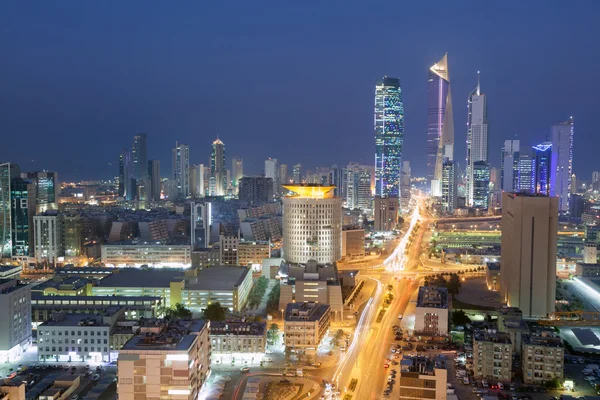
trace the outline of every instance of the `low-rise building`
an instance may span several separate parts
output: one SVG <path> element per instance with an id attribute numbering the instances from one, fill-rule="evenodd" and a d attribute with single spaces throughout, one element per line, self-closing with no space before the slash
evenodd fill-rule
<path id="1" fill-rule="evenodd" d="M 441 357 L 433 359 L 421 356 L 415 357 L 404 357 L 401 364 L 398 382 L 400 399 L 425 399 L 446 400 L 447 390 L 447 372 L 445 359 Z"/>
<path id="2" fill-rule="evenodd" d="M 498 291 L 499 289 L 500 282 L 501 266 L 499 262 L 490 262 L 492 263 L 487 263 L 486 268 L 486 283 L 488 290 L 494 291 Z"/>
<path id="3" fill-rule="evenodd" d="M 326 304 L 312 302 L 288 303 L 285 309 L 284 320 L 285 347 L 291 349 L 312 350 L 316 350 L 322 340 L 326 335 L 330 326 L 330 306 Z"/>
<path id="4" fill-rule="evenodd" d="M 365 233 L 364 229 L 342 229 L 342 258 L 345 260 L 359 260 L 365 257 Z"/>
<path id="5" fill-rule="evenodd" d="M 271 245 L 269 241 L 240 241 L 238 244 L 238 262 L 240 266 L 245 266 L 250 267 L 262 265 L 263 260 L 270 257 L 270 251 Z"/>
<path id="6" fill-rule="evenodd" d="M 205 268 L 216 267 L 221 265 L 220 250 L 217 246 L 212 248 L 201 248 L 193 251 L 191 257 L 192 255 L 192 268 Z"/>
<path id="7" fill-rule="evenodd" d="M 499 331 L 508 333 L 511 339 L 513 351 L 517 354 L 521 354 L 522 342 L 522 336 L 529 333 L 529 328 L 527 324 L 523 319 L 521 309 L 514 307 L 504 307 L 497 310 L 498 314 L 497 326 Z"/>
<path id="8" fill-rule="evenodd" d="M 491 379 L 495 381 L 510 382 L 512 377 L 512 342 L 508 333 L 500 332 L 493 330 L 486 330 L 474 332 L 473 343 L 473 363 L 474 377 L 482 379 Z"/>
<path id="9" fill-rule="evenodd" d="M 587 278 L 595 278 L 600 277 L 600 264 L 593 263 L 589 263 L 577 262 L 575 269 L 575 276 Z"/>
<path id="10" fill-rule="evenodd" d="M 431 286 L 421 286 L 418 291 L 417 304 L 415 310 L 415 324 L 414 326 L 415 334 L 421 333 L 433 335 L 444 335 L 448 334 L 448 316 L 451 305 L 451 299 L 446 288 L 435 287 Z"/>
<path id="11" fill-rule="evenodd" d="M 265 353 L 267 330 L 266 322 L 211 322 L 210 333 L 209 333 L 213 355 L 219 354 L 225 354 L 234 355 L 237 353 Z"/>
<path id="12" fill-rule="evenodd" d="M 19 283 L 16 279 L 0 279 L 0 363 L 14 362 L 21 356 L 31 343 L 31 286 Z"/>
<path id="13" fill-rule="evenodd" d="M 162 320 L 147 320 L 139 327 L 139 334 L 131 338 L 119 352 L 118 367 L 118 380 L 117 391 L 119 399 L 124 400 L 154 399 L 177 400 L 196 400 L 199 392 L 209 375 L 210 371 L 211 353 L 209 335 L 209 322 L 201 321 L 182 321 L 170 322 Z"/>
<path id="14" fill-rule="evenodd" d="M 542 384 L 556 378 L 561 383 L 564 377 L 564 347 L 563 342 L 559 335 L 550 330 L 543 330 L 523 335 L 521 358 L 523 381 L 527 384 Z"/>
<path id="15" fill-rule="evenodd" d="M 72 276 L 56 276 L 46 281 L 33 286 L 32 286 L 31 291 L 35 294 L 41 294 L 47 296 L 85 296 L 89 294 L 92 284 L 91 280 L 80 277 Z"/>
<path id="16" fill-rule="evenodd" d="M 111 267 L 139 267 L 143 266 L 158 267 L 186 268 L 191 266 L 191 245 L 185 245 L 146 243 L 112 243 L 101 246 L 101 260 L 104 265 Z"/>
<path id="17" fill-rule="evenodd" d="M 22 270 L 22 266 L 20 265 L 14 266 L 16 265 L 1 265 L 0 268 L 0 279 L 13 279 L 18 278 Z"/>

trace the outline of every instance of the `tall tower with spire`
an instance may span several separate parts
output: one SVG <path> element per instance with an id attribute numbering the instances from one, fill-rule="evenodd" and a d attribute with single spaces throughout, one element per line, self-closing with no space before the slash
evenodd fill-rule
<path id="1" fill-rule="evenodd" d="M 480 80 L 480 73 L 478 70 L 477 75 L 477 86 L 469 95 L 468 100 L 467 139 L 466 179 L 466 195 L 467 205 L 474 206 L 474 164 L 478 162 L 483 162 L 488 163 L 488 128 L 486 98 L 485 94 L 481 93 Z"/>
<path id="2" fill-rule="evenodd" d="M 445 161 L 453 162 L 454 130 L 451 91 L 448 64 L 448 54 L 446 53 L 442 59 L 430 68 L 428 76 L 428 123 L 426 156 L 428 180 L 431 180 L 432 195 L 437 196 L 441 196 L 441 190 L 442 168 Z"/>
<path id="3" fill-rule="evenodd" d="M 226 193 L 227 184 L 225 164 L 225 145 L 218 137 L 212 144 L 211 159 L 210 172 L 209 191 L 211 196 L 224 196 Z"/>

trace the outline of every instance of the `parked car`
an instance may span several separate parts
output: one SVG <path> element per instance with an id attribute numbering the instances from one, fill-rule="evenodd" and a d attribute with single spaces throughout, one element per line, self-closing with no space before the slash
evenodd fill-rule
<path id="1" fill-rule="evenodd" d="M 244 367 L 240 368 L 240 371 L 244 373 L 248 373 L 250 370 L 250 368 L 248 367 Z"/>

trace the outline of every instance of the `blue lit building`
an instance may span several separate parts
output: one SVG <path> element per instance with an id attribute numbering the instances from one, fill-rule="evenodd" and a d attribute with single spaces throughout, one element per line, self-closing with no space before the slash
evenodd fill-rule
<path id="1" fill-rule="evenodd" d="M 375 166 L 375 185 L 376 195 L 384 197 L 391 196 L 400 196 L 401 161 L 403 144 L 404 122 L 404 113 L 400 81 L 396 78 L 385 77 L 376 85 L 375 100 L 375 137 L 376 143 Z"/>
<path id="2" fill-rule="evenodd" d="M 533 161 L 532 165 L 533 173 L 533 185 L 535 193 L 550 196 L 551 192 L 551 180 L 552 172 L 551 168 L 552 152 L 552 142 L 545 142 L 533 147 Z"/>
<path id="3" fill-rule="evenodd" d="M 485 161 L 478 161 L 473 163 L 473 207 L 481 209 L 488 209 L 489 201 L 490 167 Z"/>

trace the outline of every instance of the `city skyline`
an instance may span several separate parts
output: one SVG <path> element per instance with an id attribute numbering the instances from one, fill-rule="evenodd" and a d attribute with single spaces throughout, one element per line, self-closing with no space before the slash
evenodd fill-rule
<path id="1" fill-rule="evenodd" d="M 597 92 L 596 84 L 578 76 L 582 64 L 593 65 L 596 55 L 579 52 L 544 71 L 537 70 L 534 80 L 526 72 L 535 66 L 549 44 L 557 51 L 567 51 L 575 40 L 587 43 L 591 35 L 583 32 L 584 23 L 573 25 L 567 36 L 548 27 L 561 20 L 567 6 L 541 7 L 516 4 L 512 7 L 488 6 L 460 14 L 443 5 L 423 24 L 423 6 L 410 5 L 415 21 L 407 26 L 373 23 L 373 11 L 361 6 L 348 7 L 345 22 L 362 22 L 366 29 L 353 32 L 344 25 L 321 29 L 301 39 L 292 33 L 301 24 L 294 12 L 300 12 L 310 21 L 333 18 L 334 6 L 322 5 L 322 17 L 309 14 L 311 7 L 274 7 L 268 15 L 280 15 L 289 26 L 273 25 L 270 17 L 258 32 L 278 32 L 293 39 L 284 50 L 274 38 L 263 43 L 244 42 L 234 45 L 231 53 L 247 55 L 252 47 L 266 55 L 264 60 L 245 56 L 241 62 L 231 62 L 231 55 L 220 50 L 236 43 L 245 32 L 239 28 L 220 36 L 221 7 L 216 5 L 185 10 L 186 14 L 204 15 L 208 23 L 191 26 L 183 14 L 181 25 L 145 9 L 139 16 L 153 22 L 148 25 L 173 27 L 173 39 L 154 41 L 152 53 L 142 44 L 151 33 L 144 27 L 132 28 L 108 6 L 77 5 L 68 9 L 43 4 L 26 33 L 15 21 L 28 10 L 26 6 L 11 5 L 4 16 L 13 16 L 2 23 L 9 35 L 22 38 L 17 47 L 3 46 L 8 61 L 1 67 L 5 76 L 12 76 L 2 92 L 0 117 L 10 134 L 5 147 L 15 151 L 0 153 L 3 160 L 20 164 L 25 170 L 58 170 L 65 179 L 109 179 L 116 175 L 119 148 L 132 146 L 130 137 L 141 131 L 148 134 L 148 157 L 160 159 L 163 166 L 170 165 L 168 150 L 176 140 L 191 145 L 191 164 L 208 164 L 210 142 L 219 134 L 228 144 L 231 153 L 244 157 L 247 173 L 260 173 L 264 159 L 273 156 L 292 166 L 300 161 L 308 170 L 321 164 L 325 155 L 332 157 L 328 164 L 372 163 L 372 85 L 381 75 L 397 76 L 402 82 L 406 117 L 404 153 L 409 154 L 414 176 L 423 176 L 426 123 L 426 76 L 428 67 L 447 51 L 450 55 L 455 109 L 459 110 L 472 87 L 474 74 L 479 69 L 485 75 L 489 117 L 496 135 L 490 139 L 490 164 L 498 168 L 501 144 L 516 134 L 525 148 L 541 141 L 548 135 L 548 127 L 573 115 L 578 121 L 578 137 L 574 152 L 574 173 L 586 181 L 595 168 L 591 146 L 577 146 L 581 143 L 593 143 L 595 99 L 589 93 Z M 346 38 L 373 44 L 375 35 L 419 37 L 418 44 L 404 49 L 401 55 L 378 57 L 383 43 L 372 48 L 341 45 L 334 59 L 327 49 Z M 537 48 L 504 45 L 524 34 L 520 26 L 500 43 L 493 39 L 507 24 L 535 7 L 533 39 L 544 39 Z M 320 60 L 343 72 L 332 75 L 321 65 L 292 68 L 299 90 L 291 99 L 283 89 L 296 58 Z M 210 63 L 197 64 L 206 57 L 187 52 L 189 35 L 183 36 L 184 28 L 220 40 L 219 49 L 212 48 L 206 39 L 197 44 L 202 54 L 209 54 Z M 44 70 L 23 74 L 21 66 L 36 65 L 35 56 L 24 50 L 42 45 L 54 54 Z M 447 13 L 456 20 L 486 20 L 476 39 L 470 29 L 453 30 L 441 40 L 439 33 L 448 31 Z M 466 141 L 466 113 L 456 111 L 455 117 L 456 142 Z M 73 21 L 79 37 L 90 40 L 90 51 L 82 49 L 64 21 Z M 580 19 L 589 18 L 589 8 L 578 4 L 568 8 L 569 14 Z M 465 146 L 457 145 L 454 154 L 460 170 L 464 170 Z M 243 81 L 247 87 L 235 98 L 221 96 Z M 103 15 L 112 21 L 109 34 L 98 36 Z M 238 118 L 223 117 L 229 107 L 243 110 Z M 130 33 L 135 33 L 125 48 L 117 39 Z M 122 65 L 107 64 L 115 51 Z M 349 62 L 356 56 L 377 62 Z M 323 89 L 344 96 L 321 96 Z M 23 146 L 23 137 L 31 136 L 31 146 Z M 98 19 L 80 18 L 82 14 L 98 15 Z M 87 146 L 92 138 L 103 138 L 93 146 Z M 278 141 L 283 131 L 288 139 L 284 144 Z M 287 126 L 292 112 L 297 123 Z M 53 35 L 66 40 L 48 42 Z M 77 55 L 77 65 L 66 62 Z M 185 45 L 171 46 L 175 38 Z M 45 140 L 60 134 L 63 140 Z M 316 141 L 323 144 L 313 151 L 312 146 Z M 154 57 L 168 51 L 171 57 Z M 139 74 L 140 62 L 148 68 Z M 327 149 L 338 146 L 333 156 Z M 268 150 L 261 142 L 273 143 Z M 162 175 L 168 177 L 168 168 L 163 168 Z M 326 46 L 313 46 L 323 40 Z M 526 105 L 528 113 L 519 113 Z"/>

